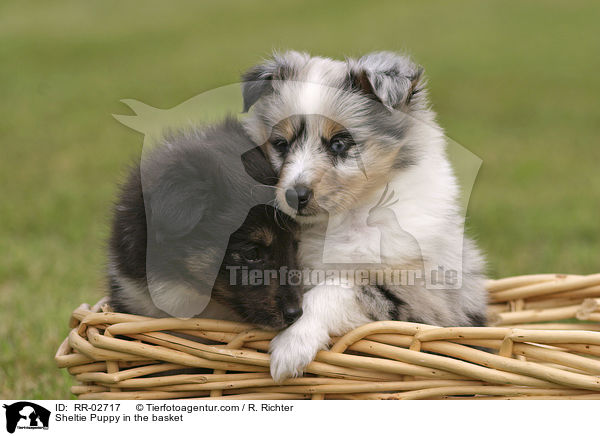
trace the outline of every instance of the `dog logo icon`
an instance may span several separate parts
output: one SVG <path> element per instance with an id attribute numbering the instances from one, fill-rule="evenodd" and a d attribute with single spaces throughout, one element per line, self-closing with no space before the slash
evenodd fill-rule
<path id="1" fill-rule="evenodd" d="M 43 407 L 31 402 L 21 401 L 8 405 L 4 404 L 6 419 L 6 429 L 8 433 L 14 433 L 16 429 L 42 429 L 47 430 L 49 426 L 50 415 L 50 411 Z"/>

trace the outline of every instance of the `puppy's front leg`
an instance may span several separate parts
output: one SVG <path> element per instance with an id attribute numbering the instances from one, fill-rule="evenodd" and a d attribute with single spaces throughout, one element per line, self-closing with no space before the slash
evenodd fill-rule
<path id="1" fill-rule="evenodd" d="M 288 378 L 302 375 L 304 368 L 312 361 L 319 350 L 326 349 L 329 343 L 330 335 L 341 335 L 361 325 L 370 321 L 361 308 L 356 298 L 356 289 L 350 286 L 330 285 L 318 285 L 304 295 L 303 304 L 303 315 L 292 325 L 280 333 L 272 340 L 270 348 L 271 355 L 270 364 L 271 375 L 275 381 L 280 382 Z"/>

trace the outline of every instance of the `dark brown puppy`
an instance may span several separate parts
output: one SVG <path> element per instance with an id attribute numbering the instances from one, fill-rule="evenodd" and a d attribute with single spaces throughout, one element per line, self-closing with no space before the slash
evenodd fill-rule
<path id="1" fill-rule="evenodd" d="M 149 316 L 197 316 L 246 321 L 269 329 L 281 329 L 293 323 L 302 313 L 300 287 L 281 283 L 280 272 L 296 268 L 296 223 L 273 207 L 277 177 L 259 148 L 250 140 L 237 120 L 229 119 L 221 124 L 200 130 L 169 136 L 164 143 L 144 155 L 141 164 L 132 169 L 127 180 L 123 185 L 115 207 L 109 249 L 109 275 L 111 304 L 114 310 Z M 204 311 L 206 300 L 210 295 L 210 301 Z"/>

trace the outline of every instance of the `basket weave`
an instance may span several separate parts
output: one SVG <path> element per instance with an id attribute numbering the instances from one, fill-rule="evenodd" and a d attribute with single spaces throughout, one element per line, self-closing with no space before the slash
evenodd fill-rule
<path id="1" fill-rule="evenodd" d="M 305 376 L 276 384 L 269 375 L 269 342 L 276 333 L 258 330 L 247 324 L 204 319 L 157 319 L 111 312 L 104 299 L 92 307 L 85 304 L 74 310 L 70 323 L 72 330 L 59 348 L 55 357 L 57 365 L 68 370 L 79 383 L 70 390 L 80 399 L 167 399 L 201 397 L 205 399 L 431 399 L 449 398 L 470 399 L 600 399 L 600 274 L 586 276 L 543 274 L 507 278 L 488 282 L 490 327 L 464 327 L 446 328 L 400 321 L 385 321 L 366 324 L 340 338 L 333 338 L 331 350 L 319 352 L 316 358 L 306 369 Z M 212 341 L 213 345 L 198 342 L 195 338 Z"/>

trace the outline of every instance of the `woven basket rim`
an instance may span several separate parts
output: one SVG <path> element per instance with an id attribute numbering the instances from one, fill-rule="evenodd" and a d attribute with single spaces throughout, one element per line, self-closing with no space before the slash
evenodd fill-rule
<path id="1" fill-rule="evenodd" d="M 71 331 L 57 350 L 55 358 L 58 367 L 67 368 L 79 383 L 71 389 L 81 399 L 143 399 L 192 398 L 258 399 L 345 398 L 368 399 L 464 398 L 468 395 L 478 398 L 600 398 L 600 275 L 536 274 L 487 281 L 490 317 L 496 325 L 484 327 L 443 327 L 400 321 L 380 321 L 363 325 L 341 337 L 333 338 L 329 351 L 321 351 L 307 368 L 305 376 L 276 385 L 268 374 L 268 344 L 276 333 L 256 329 L 251 324 L 209 319 L 151 318 L 108 311 L 107 298 L 92 306 L 84 304 L 75 309 L 70 320 Z M 164 375 L 164 371 L 180 371 L 191 368 L 203 368 L 213 373 Z M 576 318 L 581 323 L 565 323 L 560 320 Z M 200 343 L 197 339 L 210 340 L 213 344 Z"/>

